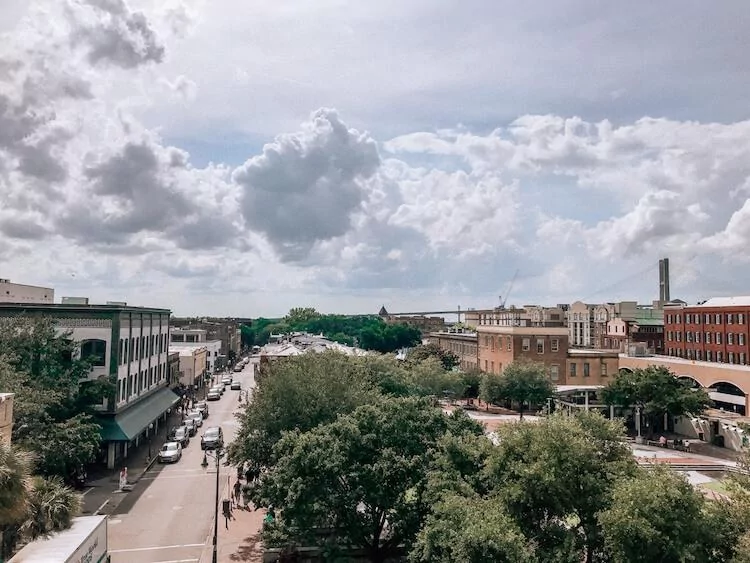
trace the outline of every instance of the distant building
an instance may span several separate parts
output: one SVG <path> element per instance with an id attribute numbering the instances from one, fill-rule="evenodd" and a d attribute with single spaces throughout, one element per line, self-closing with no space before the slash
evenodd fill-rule
<path id="1" fill-rule="evenodd" d="M 618 374 L 619 360 L 619 355 L 617 351 L 611 350 L 579 349 L 569 349 L 566 362 L 565 385 L 598 385 L 605 386 Z"/>
<path id="2" fill-rule="evenodd" d="M 0 278 L 0 303 L 14 303 L 25 304 L 29 303 L 40 304 L 50 304 L 54 303 L 54 289 L 50 288 L 13 283 L 8 279 Z"/>
<path id="3" fill-rule="evenodd" d="M 666 355 L 675 357 L 717 363 L 748 365 L 750 356 L 750 335 L 748 330 L 750 311 L 750 296 L 713 298 L 698 305 L 690 306 L 682 302 L 671 302 L 664 307 L 666 339 Z"/>
<path id="4" fill-rule="evenodd" d="M 169 353 L 175 353 L 179 354 L 179 362 L 180 384 L 185 387 L 194 390 L 200 389 L 206 386 L 206 376 L 208 372 L 207 365 L 207 349 L 205 344 L 199 343 L 191 344 L 171 345 L 169 349 Z"/>
<path id="5" fill-rule="evenodd" d="M 478 366 L 482 371 L 500 374 L 507 365 L 518 360 L 525 360 L 539 362 L 546 366 L 551 380 L 556 383 L 564 378 L 564 371 L 566 367 L 568 347 L 568 330 L 563 327 L 525 327 L 485 326 L 479 325 L 477 329 L 478 345 Z"/>
<path id="6" fill-rule="evenodd" d="M 171 323 L 172 327 L 182 329 L 197 329 L 206 331 L 206 341 L 218 340 L 222 343 L 218 355 L 226 357 L 227 362 L 233 362 L 239 356 L 241 349 L 241 339 L 240 324 L 238 320 L 227 318 L 202 318 L 198 319 L 188 318 L 172 318 Z"/>
<path id="7" fill-rule="evenodd" d="M 171 334 L 171 339 L 170 348 L 178 348 L 181 346 L 192 346 L 198 343 L 206 347 L 206 369 L 208 374 L 213 374 L 227 364 L 226 356 L 221 355 L 222 343 L 220 340 L 214 340 L 208 339 L 208 331 L 203 329 L 187 328 L 173 328 Z"/>
<path id="8" fill-rule="evenodd" d="M 180 357 L 179 351 L 169 351 L 168 356 L 168 386 L 171 388 L 175 388 L 181 386 Z"/>
<path id="9" fill-rule="evenodd" d="M 478 369 L 478 354 L 477 333 L 472 331 L 451 331 L 431 332 L 428 337 L 429 342 L 438 346 L 441 350 L 453 353 L 458 357 L 459 361 L 458 367 L 464 371 L 473 371 Z"/>
<path id="10" fill-rule="evenodd" d="M 11 442 L 11 436 L 13 425 L 13 402 L 14 394 L 10 393 L 0 393 L 0 442 L 9 445 Z"/>
<path id="11" fill-rule="evenodd" d="M 179 399 L 167 386 L 167 365 L 170 311 L 166 309 L 114 305 L 70 304 L 14 304 L 0 303 L 0 316 L 31 316 L 51 318 L 59 330 L 71 331 L 73 339 L 79 342 L 81 355 L 92 359 L 93 366 L 89 376 L 90 381 L 110 376 L 115 382 L 115 390 L 99 407 L 99 421 L 102 426 L 102 447 L 99 460 L 112 469 L 120 459 L 126 457 L 130 445 L 148 437 L 150 425 L 155 432 L 160 421 L 166 419 L 167 412 Z"/>

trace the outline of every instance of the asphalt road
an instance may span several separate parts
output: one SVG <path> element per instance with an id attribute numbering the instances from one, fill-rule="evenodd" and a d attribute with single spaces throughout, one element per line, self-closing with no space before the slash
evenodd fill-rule
<path id="1" fill-rule="evenodd" d="M 228 386 L 221 400 L 209 402 L 209 417 L 185 450 L 180 461 L 169 465 L 155 464 L 143 477 L 109 517 L 108 540 L 112 563 L 198 563 L 213 526 L 216 470 L 215 461 L 209 457 L 209 467 L 205 471 L 201 466 L 203 455 L 200 445 L 200 435 L 205 427 L 219 425 L 223 428 L 226 444 L 233 439 L 237 428 L 234 412 L 238 405 L 239 391 L 231 391 Z M 220 498 L 228 498 L 236 477 L 236 468 L 221 466 L 220 471 Z M 241 373 L 233 373 L 234 380 L 241 380 L 243 392 L 253 387 L 255 362 L 251 361 Z M 219 523 L 223 526 L 223 518 L 219 513 Z"/>

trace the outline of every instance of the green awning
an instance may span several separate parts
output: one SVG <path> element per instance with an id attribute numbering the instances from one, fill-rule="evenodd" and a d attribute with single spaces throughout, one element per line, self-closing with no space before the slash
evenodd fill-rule
<path id="1" fill-rule="evenodd" d="M 649 318 L 637 318 L 633 323 L 643 326 L 663 326 L 664 324 L 663 319 Z"/>
<path id="2" fill-rule="evenodd" d="M 167 409 L 173 407 L 179 400 L 179 396 L 169 389 L 161 389 L 116 415 L 100 419 L 102 440 L 106 442 L 113 441 L 132 441 L 147 428 L 149 424 L 165 413 Z"/>

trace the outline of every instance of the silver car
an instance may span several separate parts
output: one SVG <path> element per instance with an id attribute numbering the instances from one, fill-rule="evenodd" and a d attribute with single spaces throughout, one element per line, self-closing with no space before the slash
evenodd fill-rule
<path id="1" fill-rule="evenodd" d="M 191 411 L 187 416 L 187 418 L 189 418 L 193 420 L 195 424 L 196 427 L 198 428 L 202 427 L 203 423 L 203 416 L 201 412 L 199 411 Z"/>
<path id="2" fill-rule="evenodd" d="M 197 426 L 195 420 L 189 417 L 187 417 L 183 420 L 182 424 L 187 428 L 189 436 L 195 436 L 197 432 Z"/>
<path id="3" fill-rule="evenodd" d="M 158 455 L 158 459 L 160 463 L 173 463 L 180 460 L 182 455 L 182 445 L 178 442 L 167 442 L 162 447 Z"/>

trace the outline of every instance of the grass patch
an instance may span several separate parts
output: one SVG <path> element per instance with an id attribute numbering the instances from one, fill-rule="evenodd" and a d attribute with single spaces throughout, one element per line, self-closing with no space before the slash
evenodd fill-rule
<path id="1" fill-rule="evenodd" d="M 723 480 L 720 480 L 701 484 L 700 486 L 706 489 L 711 490 L 715 492 L 728 495 L 730 492 L 728 488 L 727 483 Z"/>

